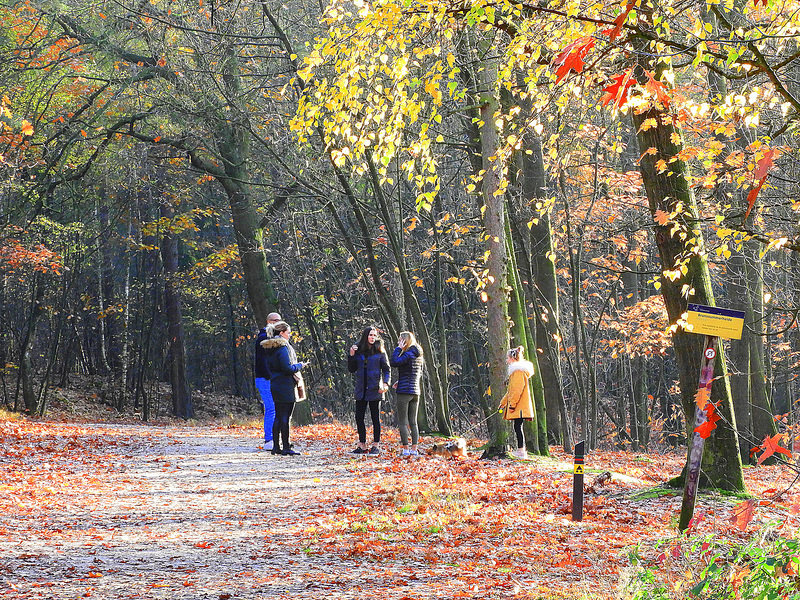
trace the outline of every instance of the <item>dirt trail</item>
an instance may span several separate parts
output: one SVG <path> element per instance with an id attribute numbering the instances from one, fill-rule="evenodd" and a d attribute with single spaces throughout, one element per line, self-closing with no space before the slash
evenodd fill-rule
<path id="1" fill-rule="evenodd" d="M 130 425 L 96 426 L 135 442 L 118 446 L 119 454 L 103 450 L 109 473 L 99 486 L 77 486 L 59 491 L 43 514 L 0 514 L 0 597 L 20 599 L 137 598 L 203 599 L 328 597 L 349 599 L 348 585 L 326 585 L 318 589 L 308 578 L 325 582 L 328 565 L 308 559 L 294 538 L 303 524 L 304 511 L 314 508 L 325 487 L 344 492 L 352 478 L 346 467 L 348 456 L 321 443 L 297 445 L 304 455 L 287 458 L 260 451 L 252 435 L 207 428 L 159 428 Z M 92 426 L 73 426 L 83 431 Z"/>

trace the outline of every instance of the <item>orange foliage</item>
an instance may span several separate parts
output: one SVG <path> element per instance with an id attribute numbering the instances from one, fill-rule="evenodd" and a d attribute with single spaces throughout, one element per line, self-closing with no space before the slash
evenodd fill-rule
<path id="1" fill-rule="evenodd" d="M 12 239 L 3 241 L 0 247 L 0 262 L 9 271 L 27 267 L 42 273 L 52 272 L 59 275 L 63 267 L 60 256 L 41 244 L 36 244 L 31 247 L 27 247 L 17 240 Z"/>

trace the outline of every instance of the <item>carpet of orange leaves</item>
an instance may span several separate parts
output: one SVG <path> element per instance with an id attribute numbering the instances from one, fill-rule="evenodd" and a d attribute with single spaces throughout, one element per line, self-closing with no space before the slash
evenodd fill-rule
<path id="1" fill-rule="evenodd" d="M 585 511 L 580 523 L 571 519 L 572 457 L 553 447 L 550 456 L 522 460 L 480 460 L 478 451 L 461 461 L 432 458 L 403 459 L 397 455 L 397 435 L 390 431 L 380 457 L 352 456 L 353 429 L 339 424 L 321 424 L 294 431 L 294 439 L 303 456 L 288 458 L 253 452 L 260 432 L 257 427 L 178 426 L 125 428 L 121 426 L 0 420 L 3 449 L 0 458 L 0 556 L 0 597 L 71 599 L 76 590 L 117 589 L 65 585 L 67 574 L 47 573 L 47 544 L 35 551 L 18 544 L 29 537 L 62 539 L 69 528 L 72 546 L 92 556 L 114 541 L 115 521 L 121 528 L 126 517 L 102 513 L 122 495 L 136 493 L 140 503 L 151 503 L 167 490 L 156 483 L 151 471 L 169 471 L 169 486 L 177 489 L 191 480 L 192 499 L 203 493 L 200 519 L 214 520 L 218 527 L 196 539 L 175 524 L 186 514 L 166 503 L 156 515 L 123 524 L 131 545 L 116 547 L 117 557 L 137 554 L 137 543 L 175 538 L 195 552 L 213 552 L 219 563 L 185 564 L 183 580 L 141 577 L 140 587 L 119 584 L 118 597 L 198 598 L 195 588 L 203 574 L 207 598 L 264 598 L 264 583 L 302 575 L 305 598 L 381 597 L 401 600 L 468 597 L 472 598 L 599 599 L 620 597 L 619 580 L 629 566 L 628 549 L 639 543 L 675 538 L 681 491 L 653 490 L 681 471 L 683 454 L 639 454 L 595 450 L 587 456 Z M 791 485 L 794 474 L 783 466 L 746 468 L 747 485 L 758 506 L 742 532 L 735 525 L 735 507 L 742 499 L 704 493 L 698 502 L 696 531 L 743 537 L 767 520 L 778 519 L 796 533 L 800 496 Z M 181 461 L 187 439 L 214 438 L 214 454 L 229 446 L 234 457 L 225 468 L 236 470 L 236 453 L 242 456 L 240 472 L 227 472 L 224 477 L 271 484 L 270 492 L 228 487 L 217 499 L 212 470 L 200 459 Z M 87 568 L 75 577 L 84 582 L 115 577 L 119 570 Z M 42 578 L 34 585 L 21 567 L 42 567 Z M 260 555 L 253 546 L 278 535 L 281 549 L 266 545 Z M 611 472 L 610 482 L 592 485 L 597 474 Z M 240 577 L 227 593 L 220 581 Z M 67 526 L 72 514 L 76 520 L 92 518 L 78 526 Z M 179 550 L 161 543 L 164 551 L 178 557 Z M 291 507 L 275 502 L 276 497 L 291 498 Z M 271 589 L 271 597 L 296 597 Z M 301 494 L 291 487 L 304 481 Z"/>

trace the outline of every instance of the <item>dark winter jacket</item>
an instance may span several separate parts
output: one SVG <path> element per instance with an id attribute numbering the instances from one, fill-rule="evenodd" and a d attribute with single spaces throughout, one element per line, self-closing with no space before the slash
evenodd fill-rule
<path id="1" fill-rule="evenodd" d="M 391 366 L 398 368 L 398 376 L 396 390 L 397 394 L 419 395 L 421 392 L 420 383 L 423 367 L 423 360 L 419 348 L 415 345 L 411 345 L 404 353 L 400 347 L 396 347 L 389 361 Z"/>
<path id="2" fill-rule="evenodd" d="M 302 363 L 292 363 L 290 357 L 294 355 L 287 340 L 282 337 L 266 338 L 261 344 L 265 351 L 266 357 L 265 362 L 270 374 L 270 384 L 273 401 L 277 403 L 288 403 L 296 401 L 295 389 L 297 382 L 294 375 L 302 369 Z"/>
<path id="3" fill-rule="evenodd" d="M 270 373 L 266 363 L 266 359 L 267 355 L 266 350 L 260 343 L 267 339 L 266 328 L 262 328 L 258 333 L 255 344 L 254 365 L 254 378 L 259 378 L 270 379 Z"/>
<path id="4" fill-rule="evenodd" d="M 390 376 L 390 370 L 386 354 L 382 352 L 364 356 L 361 352 L 357 352 L 352 356 L 348 355 L 348 371 L 355 374 L 355 381 L 354 388 L 356 401 L 364 400 L 370 402 L 383 400 L 384 395 L 380 391 L 379 386 L 382 381 L 388 387 Z"/>

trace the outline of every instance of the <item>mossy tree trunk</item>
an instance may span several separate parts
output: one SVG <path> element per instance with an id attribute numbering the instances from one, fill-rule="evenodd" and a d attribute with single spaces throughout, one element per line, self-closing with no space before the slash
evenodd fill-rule
<path id="1" fill-rule="evenodd" d="M 516 260 L 510 227 L 507 225 L 506 231 L 508 262 L 508 275 L 510 287 L 510 301 L 509 310 L 511 325 L 511 334 L 514 340 L 512 344 L 521 345 L 525 348 L 525 356 L 534 366 L 534 374 L 529 380 L 529 385 L 533 406 L 534 413 L 531 421 L 524 424 L 525 441 L 527 450 L 535 454 L 549 455 L 546 411 L 541 371 L 536 350 L 536 343 L 533 337 L 527 312 L 527 305 L 525 293 Z"/>
<path id="2" fill-rule="evenodd" d="M 714 300 L 701 232 L 697 226 L 698 214 L 695 199 L 689 186 L 687 165 L 678 157 L 682 147 L 681 134 L 672 115 L 663 107 L 654 105 L 631 113 L 641 156 L 640 170 L 651 214 L 656 221 L 654 232 L 662 269 L 661 290 L 670 321 L 675 327 L 673 338 L 683 409 L 687 419 L 687 437 L 691 440 L 694 427 L 695 401 L 704 343 L 703 336 L 688 332 L 679 324 L 689 302 L 714 306 Z M 744 483 L 730 389 L 722 344 L 718 342 L 715 375 L 711 398 L 722 418 L 717 423 L 717 427 L 706 441 L 702 467 L 706 480 L 701 482 L 716 488 L 735 491 L 744 490 Z M 642 53 L 639 58 L 643 60 L 636 68 L 637 81 L 646 82 L 645 68 L 652 68 L 650 54 Z M 664 161 L 669 168 L 659 168 L 659 161 Z M 641 127 L 645 121 L 656 126 Z"/>

